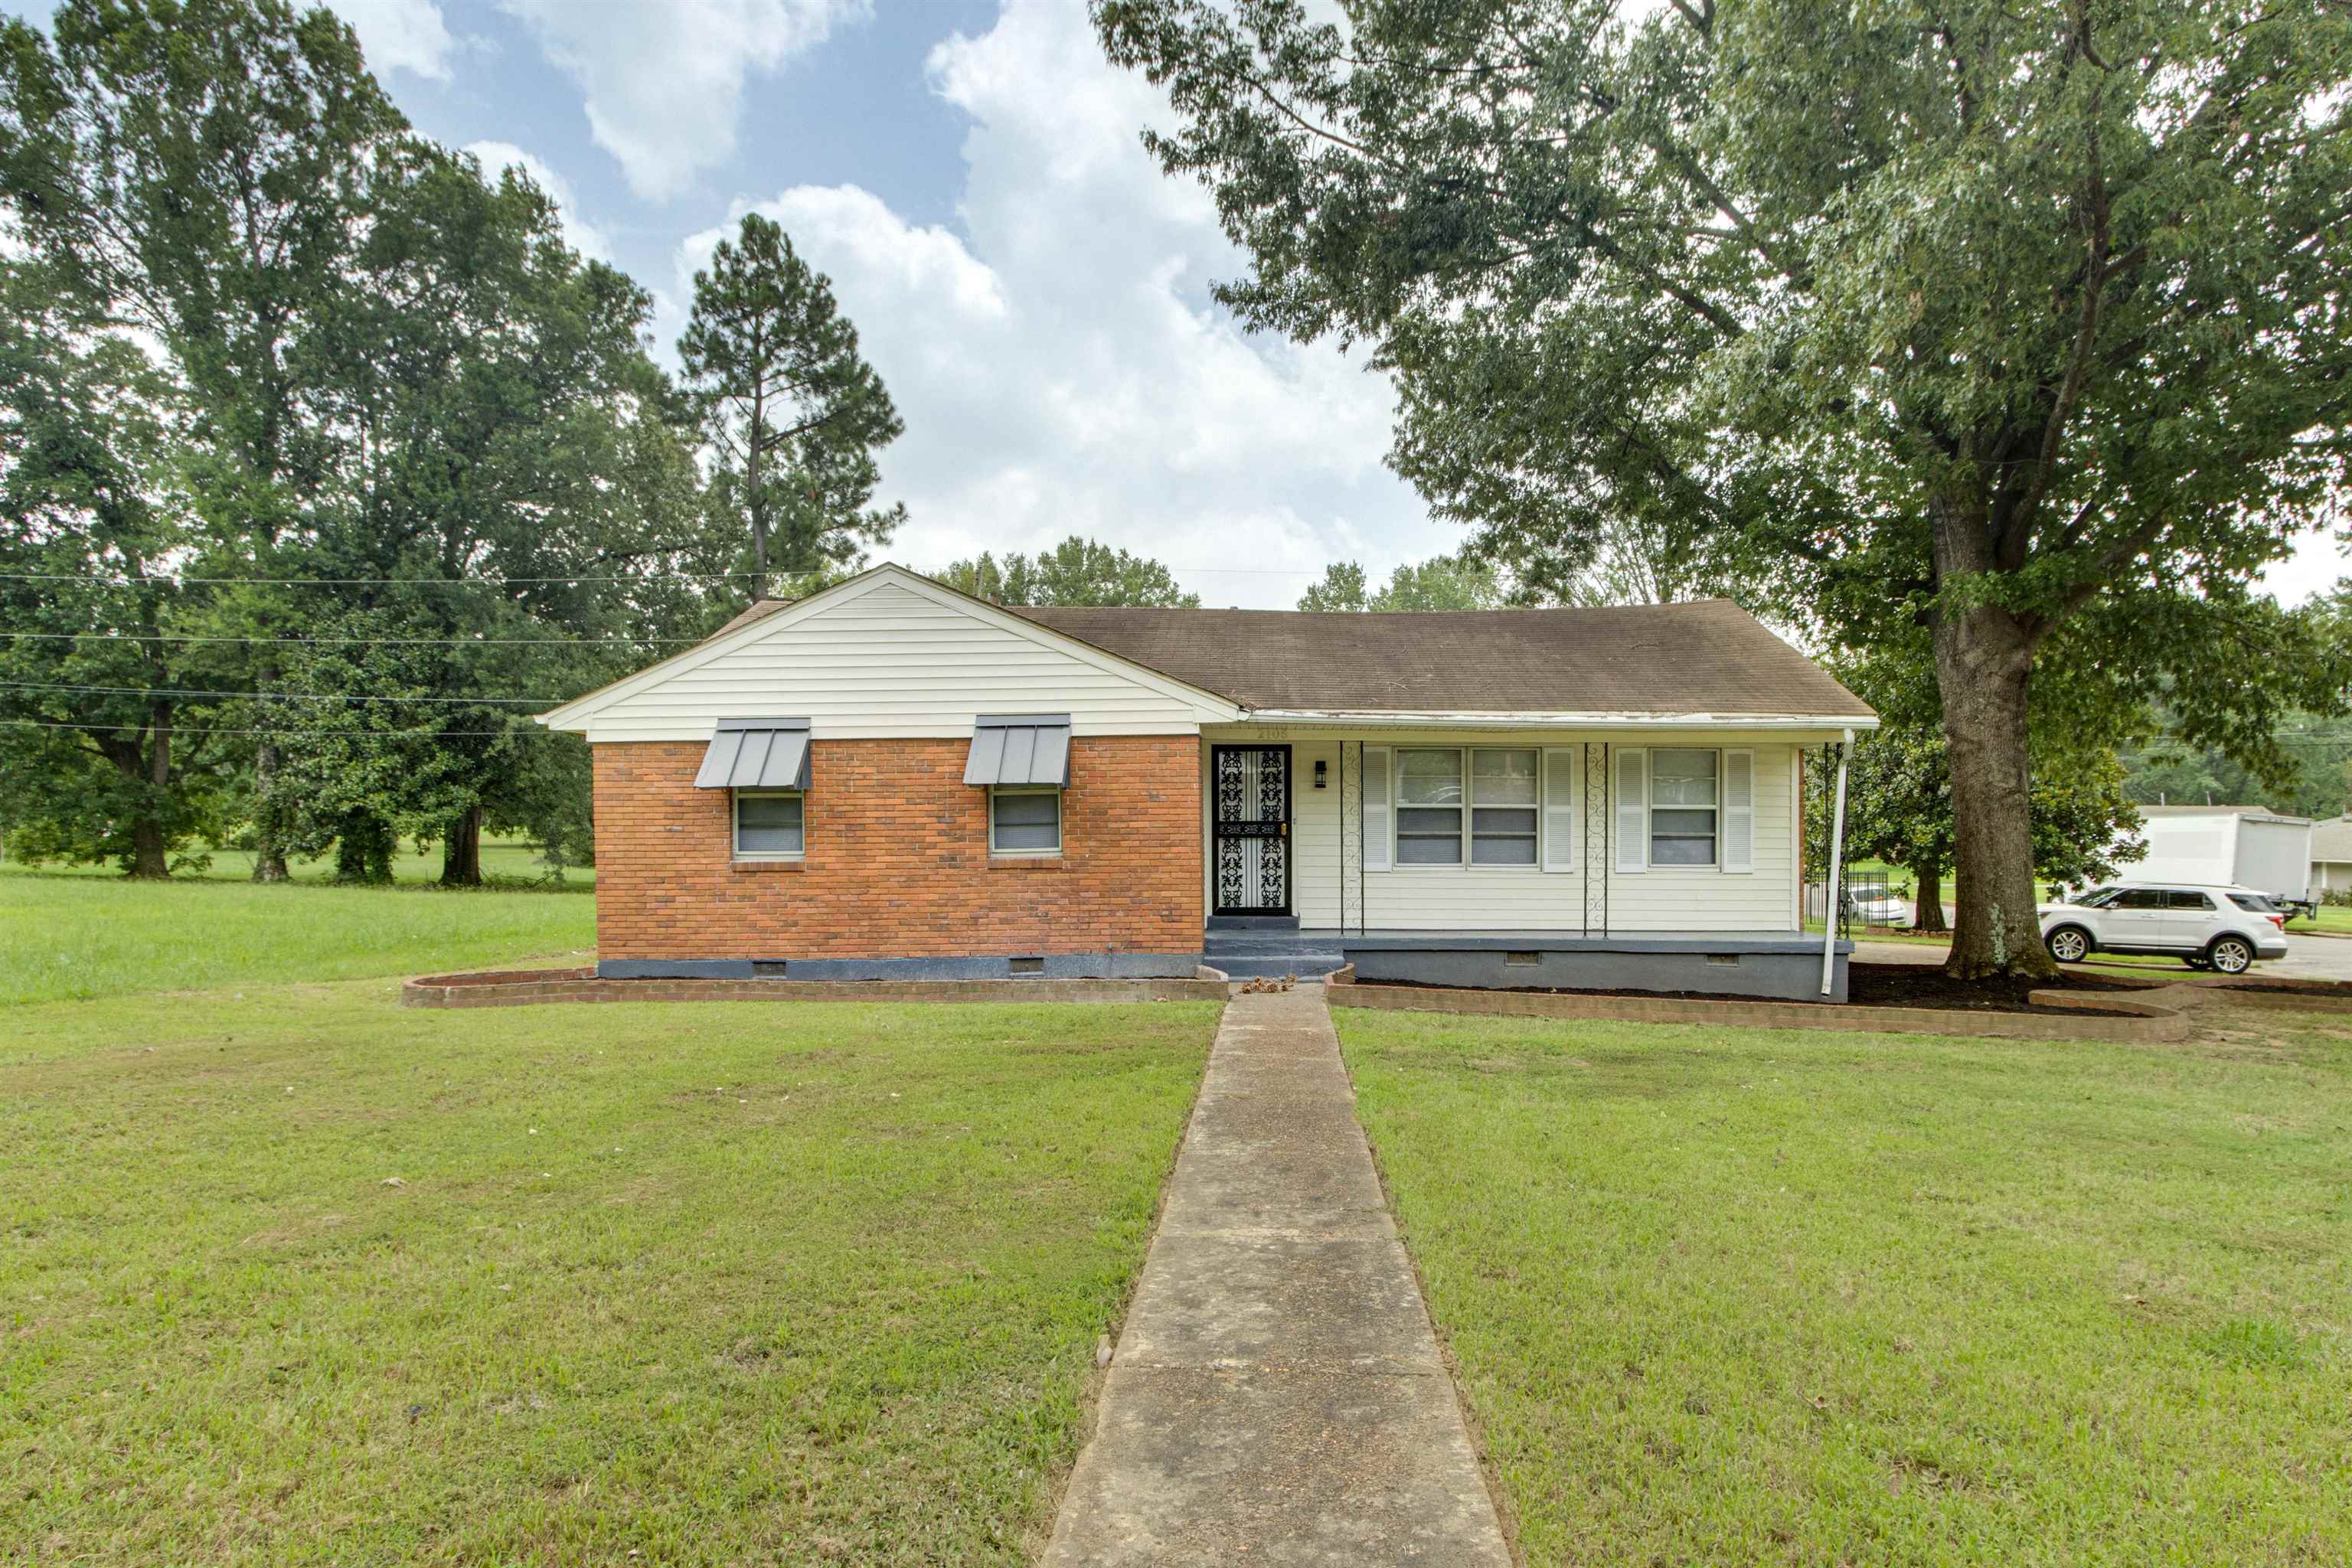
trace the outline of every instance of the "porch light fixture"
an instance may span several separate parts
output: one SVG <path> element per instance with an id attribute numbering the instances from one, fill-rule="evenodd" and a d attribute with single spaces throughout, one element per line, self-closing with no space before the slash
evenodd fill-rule
<path id="1" fill-rule="evenodd" d="M 1327 788 L 1328 773 L 1328 761 L 1318 758 L 1314 763 L 1313 775 L 1313 787 L 1318 791 Z"/>

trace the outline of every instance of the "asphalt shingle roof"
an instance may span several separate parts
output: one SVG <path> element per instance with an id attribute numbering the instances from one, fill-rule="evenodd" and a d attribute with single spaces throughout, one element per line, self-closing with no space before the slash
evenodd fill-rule
<path id="1" fill-rule="evenodd" d="M 1729 600 L 1707 600 L 1662 605 L 1446 612 L 1323 612 L 1057 607 L 1013 610 L 1057 631 L 1254 709 L 1315 711 L 1660 713 L 1871 718 L 1874 711 L 1808 658 Z"/>
<path id="2" fill-rule="evenodd" d="M 1004 607 L 1011 612 L 1139 665 L 1252 708 L 1319 712 L 1697 714 L 1869 719 L 1874 711 L 1738 605 L 1718 599 L 1669 605 L 1446 612 L 1326 612 L 1108 607 Z M 721 634 L 784 608 L 788 601 L 762 601 L 730 622 Z"/>

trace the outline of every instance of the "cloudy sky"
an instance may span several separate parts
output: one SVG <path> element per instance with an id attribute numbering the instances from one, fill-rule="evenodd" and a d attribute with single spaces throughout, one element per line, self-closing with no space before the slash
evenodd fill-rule
<path id="1" fill-rule="evenodd" d="M 1162 176 L 1137 143 L 1156 95 L 1103 61 L 1077 0 L 939 0 L 867 5 L 857 0 L 330 0 L 353 25 L 378 75 L 421 130 L 496 163 L 520 163 L 564 207 L 575 244 L 619 264 L 662 297 L 665 355 L 712 243 L 751 208 L 775 216 L 834 285 L 906 419 L 907 434 L 883 455 L 887 496 L 908 503 L 909 523 L 881 554 L 925 569 L 980 550 L 1034 550 L 1076 531 L 1160 557 L 1210 604 L 1289 605 L 1331 559 L 1357 558 L 1378 569 L 1453 547 L 1454 537 L 1382 464 L 1394 402 L 1387 383 L 1336 352 L 1245 334 L 1207 298 L 1208 285 L 1240 269 L 1202 192 Z"/>
<path id="2" fill-rule="evenodd" d="M 1138 146 L 1138 129 L 1163 111 L 1151 89 L 1104 62 L 1076 0 L 328 0 L 354 27 L 377 74 L 420 130 L 498 164 L 520 163 L 562 205 L 577 247 L 622 267 L 658 294 L 665 358 L 710 245 L 751 208 L 771 214 L 827 274 L 905 417 L 908 433 L 885 454 L 886 498 L 905 500 L 910 521 L 882 554 L 923 570 L 984 548 L 1033 551 L 1076 531 L 1161 558 L 1210 605 L 1287 605 L 1333 559 L 1360 559 L 1374 571 L 1452 548 L 1456 540 L 1382 464 L 1394 405 L 1390 386 L 1334 350 L 1244 334 L 1207 297 L 1209 284 L 1241 269 L 1202 191 L 1163 177 Z M 2290 600 L 2331 584 L 2346 567 L 2333 542 L 2317 535 L 2272 582 Z M 8 8 L 46 11 L 39 0 L 0 0 Z"/>

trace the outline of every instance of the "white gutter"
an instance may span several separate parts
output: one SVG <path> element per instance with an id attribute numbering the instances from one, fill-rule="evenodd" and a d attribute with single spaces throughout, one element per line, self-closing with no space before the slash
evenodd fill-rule
<path id="1" fill-rule="evenodd" d="M 1404 712 L 1393 710 L 1300 710 L 1260 709 L 1244 711 L 1239 722 L 1342 725 L 1353 728 L 1545 729 L 1624 731 L 1700 728 L 1766 732 L 1829 731 L 1850 737 L 1857 731 L 1874 731 L 1882 722 L 1876 717 L 1635 712 L 1499 713 L 1489 711 L 1462 712 Z"/>
<path id="2" fill-rule="evenodd" d="M 1820 992 L 1825 996 L 1832 992 L 1835 949 L 1842 902 L 1841 889 L 1843 822 L 1845 814 L 1849 760 L 1853 731 L 1847 730 L 1839 744 L 1839 764 L 1836 783 L 1827 898 L 1825 901 L 1825 934 Z"/>

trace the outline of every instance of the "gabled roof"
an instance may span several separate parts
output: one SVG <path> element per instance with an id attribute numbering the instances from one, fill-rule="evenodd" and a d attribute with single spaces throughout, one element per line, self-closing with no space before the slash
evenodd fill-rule
<path id="1" fill-rule="evenodd" d="M 686 663 L 774 616 L 807 607 L 884 574 L 953 597 L 983 613 L 1085 646 L 1134 668 L 1250 710 L 1300 715 L 1535 715 L 1637 719 L 1807 720 L 1824 724 L 1875 727 L 1875 711 L 1737 604 L 1720 598 L 1669 605 L 1446 612 L 1312 612 L 1179 608 L 1000 606 L 887 564 L 806 599 L 761 601 L 733 618 L 709 640 L 670 662 Z M 640 686 L 659 665 L 606 690 Z M 557 710 L 565 718 L 601 692 Z"/>
<path id="2" fill-rule="evenodd" d="M 1299 712 L 1503 713 L 1765 716 L 1873 721 L 1875 711 L 1735 603 L 1717 599 L 1669 605 L 1446 612 L 1348 612 L 1063 607 L 1019 609 L 1021 616 L 1254 709 Z"/>

